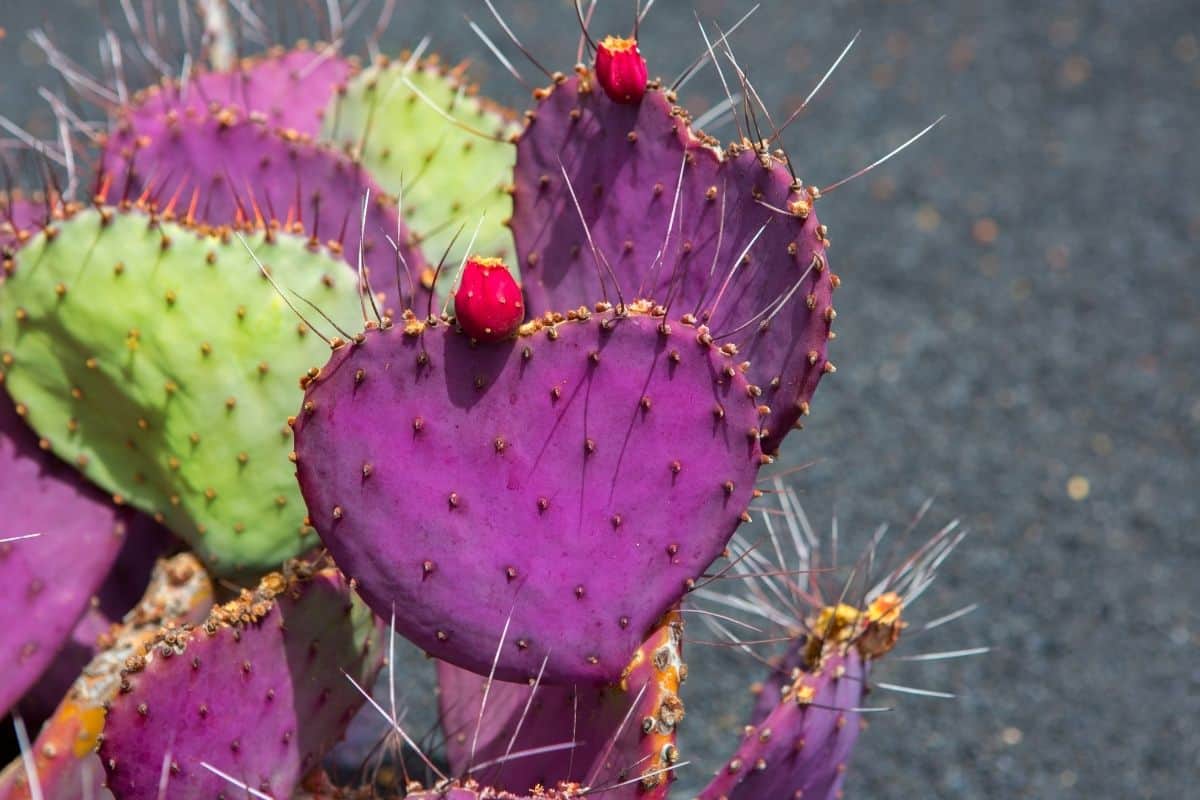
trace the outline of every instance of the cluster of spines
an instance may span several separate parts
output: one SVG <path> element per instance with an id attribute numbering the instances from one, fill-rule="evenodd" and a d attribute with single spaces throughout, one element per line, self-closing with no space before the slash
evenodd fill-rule
<path id="1" fill-rule="evenodd" d="M 868 677 L 872 663 L 892 650 L 907 624 L 902 617 L 904 602 L 899 594 L 888 591 L 877 596 L 862 609 L 843 603 L 823 607 L 803 623 L 808 633 L 793 641 L 765 684 L 753 687 L 759 697 L 739 749 L 699 796 L 698 800 L 749 800 L 786 789 L 796 797 L 841 798 L 841 788 L 859 733 L 868 726 L 860 706 L 870 690 Z"/>

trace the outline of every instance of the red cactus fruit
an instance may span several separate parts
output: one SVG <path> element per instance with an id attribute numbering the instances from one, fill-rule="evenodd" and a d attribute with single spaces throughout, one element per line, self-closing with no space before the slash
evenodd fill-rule
<path id="1" fill-rule="evenodd" d="M 640 54 L 636 39 L 608 36 L 598 44 L 595 66 L 595 70 L 598 81 L 610 99 L 617 103 L 634 105 L 640 103 L 646 92 L 648 75 L 646 62 Z"/>
<path id="2" fill-rule="evenodd" d="M 520 288 L 501 259 L 474 256 L 467 261 L 455 299 L 455 308 L 457 319 L 463 330 L 474 339 L 486 342 L 498 342 L 513 336 L 524 319 L 525 307 Z"/>

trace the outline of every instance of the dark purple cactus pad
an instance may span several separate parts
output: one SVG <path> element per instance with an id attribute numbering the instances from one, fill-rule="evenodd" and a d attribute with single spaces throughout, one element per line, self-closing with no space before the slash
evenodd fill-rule
<path id="1" fill-rule="evenodd" d="M 620 684 L 609 686 L 579 685 L 568 687 L 492 682 L 489 690 L 486 678 L 438 661 L 440 719 L 447 742 L 447 757 L 452 774 L 468 774 L 489 787 L 527 793 L 536 787 L 573 783 L 596 789 L 606 800 L 659 800 L 666 797 L 670 777 L 668 767 L 676 760 L 676 727 L 685 714 L 678 690 L 686 670 L 681 659 L 682 627 L 677 614 L 672 614 L 639 649 Z M 515 754 L 572 743 L 572 749 L 511 758 Z M 480 714 L 485 688 L 488 701 Z"/>
<path id="2" fill-rule="evenodd" d="M 696 313 L 722 342 L 734 342 L 752 365 L 747 378 L 764 388 L 764 400 L 772 409 L 763 448 L 772 452 L 803 413 L 827 366 L 826 351 L 833 316 L 832 293 L 837 281 L 827 266 L 824 230 L 811 210 L 810 192 L 796 188 L 785 163 L 742 145 L 720 151 L 718 142 L 692 135 L 682 111 L 675 110 L 662 90 L 649 91 L 639 105 L 616 104 L 584 78 L 575 77 L 553 88 L 536 108 L 518 144 L 512 227 L 531 315 L 603 299 L 618 302 L 617 286 L 627 302 L 640 296 L 671 307 L 673 314 Z M 573 189 L 596 249 L 609 266 L 595 258 L 569 189 Z"/>
<path id="3" fill-rule="evenodd" d="M 555 785 L 558 780 L 587 772 L 628 708 L 620 709 L 618 701 L 604 702 L 619 691 L 605 687 L 540 685 L 534 693 L 530 684 L 492 681 L 484 714 L 480 718 L 480 708 L 487 678 L 439 660 L 437 667 L 440 721 L 446 740 L 447 758 L 451 774 L 469 774 L 489 786 L 525 792 L 536 785 Z M 574 742 L 578 742 L 576 748 L 516 759 L 499 765 L 485 766 L 512 753 Z M 511 751 L 508 746 L 528 703 L 529 710 Z M 478 725 L 479 730 L 474 759 L 470 753 Z"/>
<path id="4" fill-rule="evenodd" d="M 144 198 L 155 208 L 211 225 L 277 224 L 340 252 L 351 267 L 357 267 L 364 197 L 370 192 L 364 239 L 364 262 L 381 310 L 396 314 L 413 303 L 412 292 L 415 287 L 422 296 L 421 277 L 426 265 L 419 249 L 409 244 L 409 234 L 398 221 L 396 205 L 371 179 L 362 167 L 332 148 L 302 137 L 283 134 L 256 122 L 203 112 L 170 120 L 163 117 L 153 129 L 120 129 L 110 137 L 102 162 L 108 202 Z M 398 242 L 403 258 L 399 259 L 386 237 Z M 397 295 L 397 285 L 405 291 L 403 303 Z M 404 263 L 410 272 L 401 277 Z"/>
<path id="5" fill-rule="evenodd" d="M 337 91 L 356 70 L 356 65 L 341 58 L 333 49 L 300 47 L 286 52 L 277 49 L 264 57 L 244 60 L 235 70 L 228 72 L 203 72 L 194 74 L 182 85 L 171 82 L 144 90 L 122 114 L 122 119 L 138 135 L 154 135 L 161 127 L 161 119 L 168 111 L 181 114 L 232 109 L 244 115 L 251 114 L 272 126 L 314 136 L 320 132 L 323 117 Z"/>
<path id="6" fill-rule="evenodd" d="M 750 500 L 761 459 L 755 393 L 731 360 L 698 329 L 640 311 L 619 319 L 609 311 L 548 325 L 531 325 L 518 340 L 480 347 L 445 323 L 367 332 L 364 344 L 340 348 L 309 389 L 295 428 L 299 481 L 314 525 L 342 568 L 359 582 L 364 599 L 384 618 L 398 608 L 397 630 L 435 657 L 486 675 L 508 624 L 495 675 L 514 682 L 534 676 L 546 656 L 545 680 L 551 683 L 616 681 L 651 627 L 722 550 Z"/>
<path id="7" fill-rule="evenodd" d="M 241 796 L 242 791 L 201 764 L 206 763 L 254 789 L 278 798 L 291 797 L 305 773 L 319 765 L 322 755 L 336 742 L 364 700 L 342 671 L 368 687 L 382 664 L 379 627 L 362 606 L 355 606 L 347 582 L 333 569 L 305 578 L 268 575 L 256 591 L 214 610 L 203 627 L 188 631 L 164 629 L 140 661 L 125 669 L 122 690 L 109 706 L 100 753 L 108 778 L 107 784 L 121 800 L 157 799 L 164 761 L 170 762 L 168 796 L 185 800 Z"/>
<path id="8" fill-rule="evenodd" d="M 115 506 L 108 497 L 88 485 L 76 472 L 40 448 L 37 437 L 27 428 L 6 396 L 0 393 L 0 507 L 3 511 L 2 539 L 37 533 L 40 537 L 0 543 L 0 661 L 5 679 L 0 682 L 0 715 L 4 714 L 39 678 L 69 637 L 120 551 L 124 537 L 132 526 L 153 525 L 145 518 Z"/>
<path id="9" fill-rule="evenodd" d="M 829 653 L 817 670 L 802 673 L 786 687 L 779 705 L 757 725 L 748 730 L 738 751 L 699 796 L 697 800 L 755 800 L 802 797 L 806 800 L 834 800 L 840 797 L 847 765 L 862 725 L 859 708 L 867 683 L 866 667 L 856 648 L 847 646 L 844 651 Z"/>

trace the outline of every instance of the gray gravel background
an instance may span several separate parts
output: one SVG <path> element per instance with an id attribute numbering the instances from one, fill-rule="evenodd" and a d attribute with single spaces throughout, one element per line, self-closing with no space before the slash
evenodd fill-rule
<path id="1" fill-rule="evenodd" d="M 1200 6 L 1185 0 L 994 2 L 828 0 L 800 3 L 768 0 L 733 44 L 761 94 L 778 114 L 798 103 L 858 29 L 861 41 L 785 141 L 803 178 L 823 186 L 874 160 L 944 112 L 947 122 L 900 158 L 831 194 L 818 207 L 835 243 L 830 257 L 846 283 L 838 296 L 837 374 L 824 383 L 807 430 L 788 442 L 787 463 L 821 462 L 795 478 L 812 518 L 827 521 L 836 513 L 845 539 L 859 542 L 880 521 L 904 523 L 928 495 L 938 497 L 927 531 L 957 515 L 974 532 L 913 615 L 925 620 L 974 601 L 981 610 L 910 645 L 909 653 L 989 644 L 994 651 L 976 660 L 892 667 L 888 679 L 958 694 L 956 701 L 899 696 L 895 712 L 876 716 L 852 766 L 851 798 L 1192 797 L 1200 768 L 1200 540 L 1196 469 L 1200 442 L 1200 161 L 1193 152 L 1200 121 Z M 98 30 L 88 2 L 6 0 L 0 13 L 0 112 L 38 128 L 35 86 L 55 83 L 23 33 L 47 21 L 66 49 L 92 62 Z M 694 786 L 733 749 L 755 665 L 730 650 L 692 646 L 684 788 Z M 385 44 L 395 50 L 429 33 L 447 59 L 472 58 L 486 93 L 522 107 L 527 99 L 469 32 L 461 13 L 486 21 L 481 3 L 449 0 L 401 4 Z M 730 25 L 750 3 L 659 0 L 641 34 L 652 69 L 671 77 L 702 50 L 692 11 Z M 544 62 L 566 66 L 574 61 L 574 20 L 567 3 L 505 0 L 498 5 Z M 701 111 L 721 96 L 711 70 L 687 88 L 683 104 Z M 627 28 L 631 3 L 603 2 L 597 30 Z M 415 728 L 428 719 L 427 682 L 408 686 Z M 410 675 L 428 670 L 415 655 L 405 662 Z"/>

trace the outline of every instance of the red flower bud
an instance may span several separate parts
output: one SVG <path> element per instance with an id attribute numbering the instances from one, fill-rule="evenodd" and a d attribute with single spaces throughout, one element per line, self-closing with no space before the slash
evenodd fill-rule
<path id="1" fill-rule="evenodd" d="M 595 72 L 599 83 L 612 101 L 623 104 L 639 104 L 645 95 L 648 75 L 646 62 L 640 54 L 636 40 L 607 36 L 598 46 L 596 57 Z"/>
<path id="2" fill-rule="evenodd" d="M 500 258 L 471 257 L 464 268 L 460 284 L 455 296 L 455 313 L 459 324 L 470 337 L 483 342 L 499 342 L 514 335 L 524 319 L 525 311 L 521 290 Z"/>

